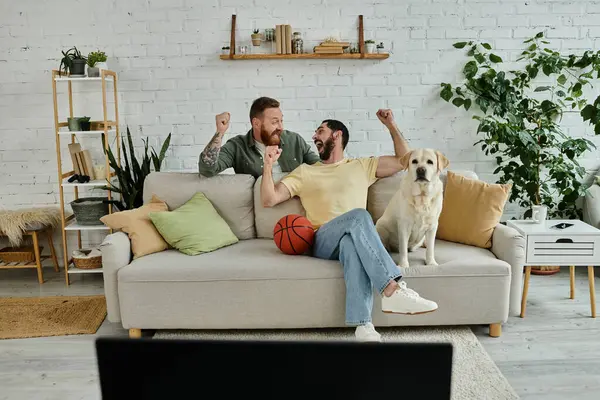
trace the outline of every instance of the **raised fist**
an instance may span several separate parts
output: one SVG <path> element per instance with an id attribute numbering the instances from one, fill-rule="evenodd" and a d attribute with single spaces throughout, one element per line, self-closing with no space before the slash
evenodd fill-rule
<path id="1" fill-rule="evenodd" d="M 215 117 L 216 121 L 216 129 L 219 134 L 223 134 L 228 130 L 230 121 L 230 114 L 229 112 L 225 112 L 220 114 L 219 114 Z"/>
<path id="2" fill-rule="evenodd" d="M 276 145 L 272 146 L 268 146 L 266 147 L 264 160 L 266 165 L 272 166 L 279 158 L 282 152 L 282 150 Z"/>
<path id="3" fill-rule="evenodd" d="M 394 118 L 393 113 L 391 109 L 379 109 L 376 114 L 378 118 L 383 124 L 387 126 L 393 123 L 394 123 Z"/>

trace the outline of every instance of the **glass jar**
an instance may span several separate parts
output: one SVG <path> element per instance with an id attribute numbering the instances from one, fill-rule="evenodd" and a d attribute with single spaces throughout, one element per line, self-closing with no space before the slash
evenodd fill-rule
<path id="1" fill-rule="evenodd" d="M 265 41 L 270 42 L 274 40 L 274 36 L 275 30 L 271 28 L 267 28 L 266 30 L 265 28 Z"/>
<path id="2" fill-rule="evenodd" d="M 303 48 L 303 41 L 302 36 L 300 32 L 295 32 L 293 33 L 292 46 L 292 54 L 302 54 L 304 53 Z"/>

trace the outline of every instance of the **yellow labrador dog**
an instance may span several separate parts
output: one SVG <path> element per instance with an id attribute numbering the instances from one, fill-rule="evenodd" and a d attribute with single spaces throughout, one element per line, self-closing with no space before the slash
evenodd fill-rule
<path id="1" fill-rule="evenodd" d="M 434 245 L 438 224 L 438 220 L 442 209 L 443 193 L 443 184 L 439 177 L 442 170 L 448 166 L 449 162 L 441 152 L 431 149 L 415 149 L 404 155 L 401 160 L 402 169 L 406 171 L 401 181 L 400 186 L 388 205 L 382 216 L 376 223 L 376 228 L 383 243 L 388 251 L 397 251 L 400 256 L 399 267 L 409 267 L 408 252 L 417 249 L 425 243 L 426 249 L 425 261 L 427 265 L 437 265 L 434 255 Z"/>

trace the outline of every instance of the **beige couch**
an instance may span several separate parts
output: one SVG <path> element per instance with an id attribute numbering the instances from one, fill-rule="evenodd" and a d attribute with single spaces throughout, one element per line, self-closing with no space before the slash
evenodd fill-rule
<path id="1" fill-rule="evenodd" d="M 152 173 L 146 180 L 144 192 L 145 202 L 154 194 L 166 201 L 170 209 L 179 207 L 198 191 L 203 191 L 240 239 L 239 243 L 213 252 L 195 256 L 187 256 L 173 249 L 131 260 L 130 240 L 123 232 L 108 235 L 102 245 L 105 290 L 109 321 L 122 323 L 132 337 L 140 336 L 141 329 L 251 329 L 344 327 L 345 289 L 342 269 L 337 261 L 322 260 L 306 256 L 289 256 L 280 252 L 273 241 L 273 227 L 279 218 L 290 213 L 305 214 L 297 197 L 273 208 L 262 208 L 259 195 L 260 181 L 248 175 L 220 175 L 210 178 L 204 178 L 192 173 Z M 519 310 L 524 254 L 524 238 L 515 230 L 499 223 L 494 232 L 491 250 L 438 240 L 436 244 L 437 267 L 424 266 L 422 249 L 410 255 L 411 266 L 403 271 L 408 285 L 425 297 L 437 302 L 440 308 L 434 313 L 412 316 L 381 313 L 380 298 L 375 296 L 373 322 L 375 326 L 460 325 L 489 324 L 491 336 L 498 336 L 509 314 L 517 315 Z M 377 181 L 369 190 L 367 209 L 377 221 L 398 186 L 398 175 Z M 475 178 L 474 173 L 456 171 Z"/>

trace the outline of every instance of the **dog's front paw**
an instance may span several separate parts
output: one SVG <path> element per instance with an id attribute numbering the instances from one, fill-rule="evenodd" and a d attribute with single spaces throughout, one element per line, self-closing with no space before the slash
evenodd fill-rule
<path id="1" fill-rule="evenodd" d="M 410 266 L 408 260 L 403 260 L 405 261 L 402 261 L 397 265 L 401 268 L 409 268 Z"/>
<path id="2" fill-rule="evenodd" d="M 436 266 L 440 265 L 436 262 L 436 260 L 432 258 L 433 259 L 426 260 L 426 265 L 431 266 Z"/>

